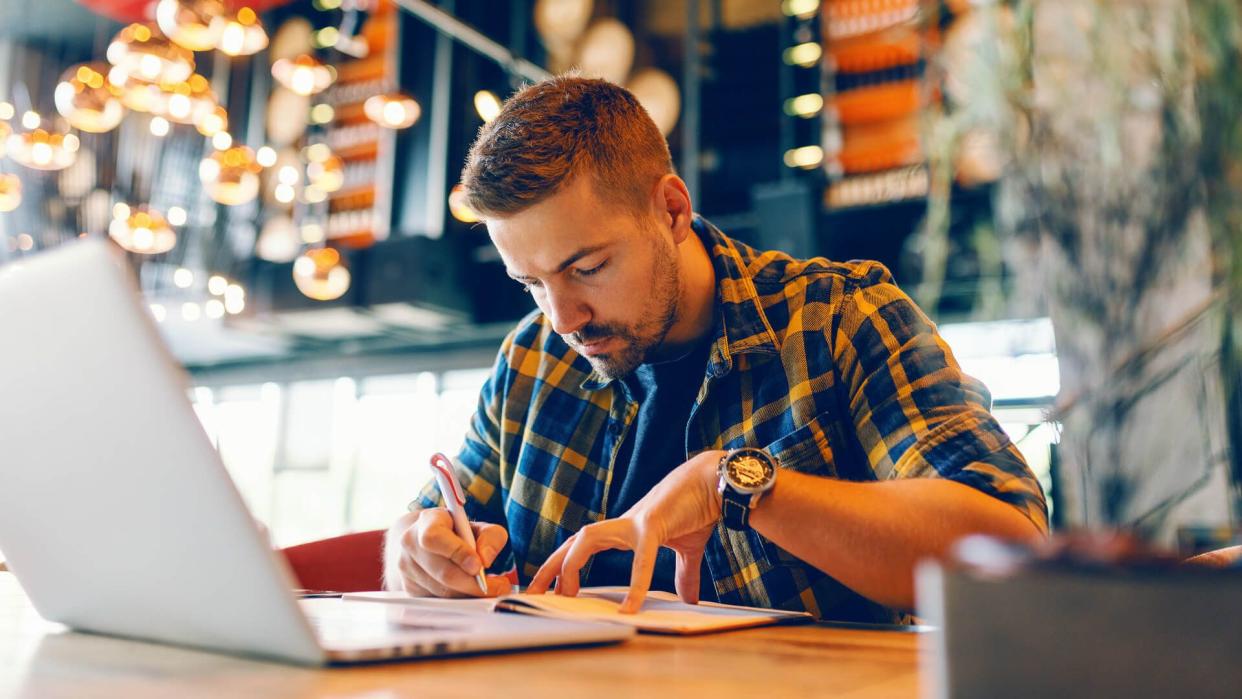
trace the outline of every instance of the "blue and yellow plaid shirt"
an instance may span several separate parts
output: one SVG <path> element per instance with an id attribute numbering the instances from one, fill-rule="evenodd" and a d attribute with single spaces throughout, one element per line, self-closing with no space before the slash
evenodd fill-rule
<path id="1" fill-rule="evenodd" d="M 781 467 L 824 477 L 862 481 L 931 477 L 952 479 L 1012 505 L 1044 531 L 1048 526 L 1043 490 L 1019 453 L 989 413 L 990 396 L 983 384 L 964 374 L 935 328 L 880 264 L 872 262 L 835 263 L 821 258 L 799 260 L 777 251 L 758 251 L 731 239 L 700 218 L 693 223 L 711 256 L 717 280 L 717 321 L 705 373 L 686 431 L 686 458 L 706 450 L 762 446 L 779 458 Z M 505 525 L 511 542 L 495 568 L 514 566 L 523 585 L 561 543 L 585 525 L 624 514 L 611 510 L 608 498 L 616 457 L 639 411 L 615 382 L 604 379 L 553 330 L 546 317 L 536 311 L 505 338 L 456 463 L 472 519 Z M 823 618 L 892 623 L 901 614 L 871 602 L 752 531 L 736 532 L 719 525 L 706 547 L 705 560 L 719 602 L 806 611 Z M 434 483 L 427 484 L 414 506 L 432 507 L 440 502 Z"/>

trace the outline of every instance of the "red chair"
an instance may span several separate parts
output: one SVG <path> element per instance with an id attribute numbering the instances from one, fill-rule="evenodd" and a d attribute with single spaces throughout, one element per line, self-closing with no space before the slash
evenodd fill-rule
<path id="1" fill-rule="evenodd" d="M 341 592 L 373 591 L 382 589 L 384 529 L 348 534 L 289 547 L 282 550 L 289 563 L 301 588 L 315 590 L 329 590 Z"/>

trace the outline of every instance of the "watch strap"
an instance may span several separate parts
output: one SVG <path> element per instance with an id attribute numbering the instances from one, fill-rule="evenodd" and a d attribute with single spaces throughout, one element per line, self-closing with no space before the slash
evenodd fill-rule
<path id="1" fill-rule="evenodd" d="M 729 487 L 725 487 L 722 493 L 721 509 L 723 522 L 727 528 L 735 530 L 745 530 L 749 528 L 749 514 L 752 495 L 738 492 Z"/>

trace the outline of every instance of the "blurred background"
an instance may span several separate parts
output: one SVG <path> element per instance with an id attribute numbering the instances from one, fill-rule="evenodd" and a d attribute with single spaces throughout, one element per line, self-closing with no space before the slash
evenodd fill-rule
<path id="1" fill-rule="evenodd" d="M 456 451 L 502 337 L 533 305 L 507 276 L 483 229 L 454 188 L 474 133 L 517 86 L 572 67 L 631 88 L 664 132 L 699 212 L 741 241 L 802 256 L 879 259 L 932 316 L 964 367 L 991 389 L 996 415 L 1044 483 L 1056 527 L 1123 527 L 1187 552 L 1230 539 L 1238 501 L 1235 319 L 1239 129 L 1238 15 L 1231 2 L 1060 0 L 516 0 L 502 3 L 479 0 L 0 0 L 0 270 L 78 237 L 108 237 L 126 250 L 153 318 L 190 377 L 194 407 L 247 502 L 279 546 L 388 525 L 427 479 L 430 451 Z"/>

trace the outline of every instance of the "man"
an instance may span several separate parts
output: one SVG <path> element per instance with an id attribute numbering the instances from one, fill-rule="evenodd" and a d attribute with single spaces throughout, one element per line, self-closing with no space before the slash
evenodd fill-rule
<path id="1" fill-rule="evenodd" d="M 464 545 L 431 484 L 388 533 L 386 585 L 420 595 L 478 595 L 477 571 L 514 568 L 531 592 L 577 593 L 580 585 L 629 584 L 623 611 L 637 611 L 650 586 L 676 590 L 681 598 L 809 611 L 823 618 L 892 622 L 913 605 L 913 565 L 970 532 L 1023 540 L 1041 536 L 1048 527 L 1042 489 L 988 411 L 985 387 L 963 374 L 933 326 L 876 262 L 840 264 L 750 249 L 695 216 L 685 184 L 674 174 L 665 140 L 631 94 L 603 81 L 559 76 L 515 94 L 473 144 L 462 178 L 470 206 L 481 215 L 511 277 L 523 284 L 539 306 L 504 341 L 457 463 L 478 548 Z M 505 576 L 488 575 L 488 595 L 508 592 Z"/>

